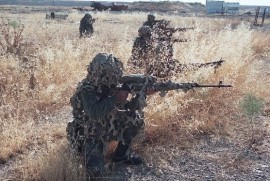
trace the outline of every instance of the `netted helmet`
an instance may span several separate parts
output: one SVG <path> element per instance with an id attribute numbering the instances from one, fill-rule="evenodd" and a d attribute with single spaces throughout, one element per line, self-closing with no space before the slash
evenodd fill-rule
<path id="1" fill-rule="evenodd" d="M 153 14 L 149 14 L 147 18 L 149 22 L 150 21 L 154 21 L 155 20 L 155 16 Z"/>
<path id="2" fill-rule="evenodd" d="M 151 28 L 148 26 L 141 26 L 143 27 L 139 28 L 138 33 L 140 37 L 150 37 L 151 35 Z"/>
<path id="3" fill-rule="evenodd" d="M 87 12 L 84 16 L 85 19 L 92 19 L 92 16 L 88 13 Z"/>
<path id="4" fill-rule="evenodd" d="M 115 87 L 119 82 L 122 77 L 123 73 L 123 65 L 121 61 L 117 58 L 113 57 L 113 54 L 100 53 L 98 54 L 97 54 L 89 65 L 87 71 L 88 69 L 88 74 L 87 79 L 95 85 L 93 86 L 107 86 L 108 88 L 113 87 Z"/>

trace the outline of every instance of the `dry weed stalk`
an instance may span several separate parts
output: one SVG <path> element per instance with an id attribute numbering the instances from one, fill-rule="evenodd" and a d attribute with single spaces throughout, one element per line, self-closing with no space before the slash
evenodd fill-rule
<path id="1" fill-rule="evenodd" d="M 19 53 L 21 47 L 22 35 L 23 32 L 25 27 L 23 26 L 25 25 L 20 25 L 20 21 L 19 23 L 15 21 L 12 22 L 8 20 L 7 24 L 2 16 L 0 26 L 0 30 L 2 35 L 0 37 L 0 45 L 2 49 L 2 54 L 8 53 L 15 54 L 15 55 Z"/>

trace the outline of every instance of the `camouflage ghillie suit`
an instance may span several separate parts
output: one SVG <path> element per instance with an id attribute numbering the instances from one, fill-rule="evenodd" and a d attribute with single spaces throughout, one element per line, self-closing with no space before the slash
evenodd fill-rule
<path id="1" fill-rule="evenodd" d="M 150 64 L 151 69 L 148 69 L 147 73 L 158 77 L 163 78 L 172 74 L 175 73 L 175 68 L 178 67 L 178 61 L 173 58 L 173 44 L 176 42 L 186 42 L 184 41 L 179 41 L 175 39 L 172 38 L 174 32 L 175 32 L 173 28 L 168 28 L 168 26 L 170 22 L 165 20 L 161 20 L 153 27 L 152 32 L 152 36 L 156 43 L 155 52 L 156 57 L 155 55 L 153 62 L 152 60 Z"/>
<path id="2" fill-rule="evenodd" d="M 141 27 L 138 31 L 139 37 L 137 37 L 133 44 L 132 53 L 131 57 L 128 63 L 130 63 L 136 72 L 139 68 L 144 68 L 143 72 L 146 74 L 150 74 L 158 77 L 165 73 L 159 73 L 162 72 L 167 72 L 171 70 L 175 65 L 173 57 L 173 49 L 171 41 L 171 37 L 169 35 L 165 35 L 164 31 L 161 26 L 167 26 L 168 21 L 162 20 L 154 21 L 155 17 L 152 15 L 148 15 L 148 21 L 143 24 L 146 25 L 150 25 Z M 136 73 L 142 73 L 141 71 Z"/>
<path id="3" fill-rule="evenodd" d="M 156 21 L 153 15 L 148 15 L 148 21 L 143 24 L 152 26 L 151 27 L 145 26 L 141 27 L 139 30 L 139 36 L 135 41 L 133 46 L 132 53 L 129 63 L 131 63 L 133 69 L 137 71 L 143 69 L 144 74 L 152 75 L 161 78 L 165 78 L 172 75 L 189 71 L 195 71 L 203 67 L 212 67 L 217 68 L 223 63 L 222 59 L 221 61 L 205 63 L 182 64 L 173 57 L 173 44 L 177 42 L 187 42 L 187 39 L 174 39 L 172 34 L 178 31 L 185 31 L 188 29 L 194 29 L 192 28 L 173 28 L 169 27 L 170 21 L 164 20 L 160 20 Z M 136 72 L 141 74 L 142 72 Z M 140 33 L 141 32 L 146 32 L 144 33 Z"/>
<path id="4" fill-rule="evenodd" d="M 146 26 L 142 26 L 138 31 L 138 35 L 139 35 L 135 40 L 132 49 L 132 53 L 131 57 L 128 62 L 133 68 L 135 73 L 138 69 L 142 71 L 136 73 L 142 73 L 159 77 L 164 77 L 163 73 L 164 74 L 168 75 L 168 72 L 173 69 L 174 69 L 175 65 L 174 59 L 172 57 L 172 46 L 171 46 L 167 44 L 171 43 L 166 40 L 159 37 L 160 35 L 153 31 L 150 27 Z"/>
<path id="5" fill-rule="evenodd" d="M 85 37 L 90 37 L 93 33 L 94 31 L 93 26 L 94 20 L 90 14 L 88 12 L 87 15 L 86 13 L 82 19 L 81 18 L 79 30 L 80 34 L 80 37 L 87 36 Z"/>
<path id="6" fill-rule="evenodd" d="M 173 34 L 178 31 L 186 31 L 185 28 L 173 28 L 169 27 L 170 21 L 164 20 L 160 20 L 158 24 L 155 25 L 153 29 L 153 33 L 152 33 L 158 43 L 157 49 L 158 53 L 156 53 L 162 57 L 157 59 L 170 59 L 171 62 L 173 58 L 173 44 L 177 42 L 186 42 L 189 40 L 185 39 L 177 39 L 173 38 Z"/>
<path id="7" fill-rule="evenodd" d="M 144 124 L 143 113 L 139 112 L 139 104 L 136 96 L 124 104 L 118 104 L 116 94 L 118 90 L 117 86 L 122 76 L 122 70 L 123 66 L 119 59 L 104 53 L 100 53 L 93 59 L 88 68 L 88 76 L 81 82 L 80 82 L 75 93 L 71 98 L 72 111 L 74 118 L 73 122 L 68 123 L 67 132 L 68 139 L 74 149 L 76 149 L 84 159 L 87 170 L 95 176 L 102 174 L 104 171 L 104 157 L 106 153 L 106 147 L 108 142 L 115 140 L 119 142 L 113 157 L 112 160 L 116 162 L 123 161 L 129 164 L 139 164 L 141 161 L 139 157 L 132 156 L 130 146 L 133 139 L 137 134 L 138 132 L 143 131 Z"/>
<path id="8" fill-rule="evenodd" d="M 149 66 L 148 73 L 150 75 L 152 75 L 158 78 L 167 78 L 176 74 L 186 73 L 187 72 L 196 71 L 202 68 L 209 68 L 211 67 L 215 69 L 215 70 L 219 67 L 221 66 L 224 61 L 224 60 L 217 61 L 206 63 L 199 63 L 181 64 L 178 60 L 174 59 L 162 59 L 162 61 L 154 60 L 152 62 Z"/>
<path id="9" fill-rule="evenodd" d="M 159 60 L 159 62 L 164 63 L 169 61 L 171 64 L 173 61 L 173 43 L 172 37 L 173 33 L 170 31 L 166 31 L 165 29 L 169 23 L 169 22 L 165 20 L 161 20 L 153 29 L 153 36 L 154 36 L 157 43 L 156 52 L 157 50 L 157 58 L 155 59 Z"/>
<path id="10" fill-rule="evenodd" d="M 133 67 L 137 68 L 139 67 L 143 67 L 147 69 L 149 60 L 150 61 L 152 61 L 153 57 L 155 57 L 155 48 L 154 41 L 151 34 L 151 30 L 150 27 L 146 26 L 142 26 L 138 31 L 138 36 L 135 40 L 132 49 L 132 53 L 131 58 L 130 58 L 128 63 L 130 63 Z"/>
<path id="11" fill-rule="evenodd" d="M 146 20 L 143 24 L 143 26 L 147 26 L 151 28 L 152 30 L 153 28 L 159 21 L 155 20 L 155 16 L 151 14 L 150 13 L 147 17 L 147 22 Z"/>
<path id="12" fill-rule="evenodd" d="M 195 29 L 193 28 L 173 28 L 169 27 L 170 21 L 162 20 L 160 20 L 160 22 L 154 26 L 153 31 L 153 35 L 157 41 L 156 55 L 157 55 L 156 59 L 157 63 L 149 73 L 155 76 L 163 78 L 177 73 L 181 73 L 189 71 L 195 71 L 201 68 L 213 67 L 215 69 L 219 67 L 224 61 L 222 60 L 213 62 L 205 63 L 200 63 L 182 64 L 177 60 L 173 58 L 173 44 L 177 42 L 185 42 L 189 41 L 186 39 L 175 39 L 173 38 L 173 34 L 178 31 L 182 31 L 184 32 L 188 29 Z"/>
<path id="13" fill-rule="evenodd" d="M 143 72 L 145 74 L 150 74 L 158 77 L 165 76 L 160 74 L 165 74 L 167 75 L 170 70 L 174 69 L 175 65 L 174 61 L 173 56 L 172 46 L 168 40 L 163 37 L 155 31 L 151 30 L 151 28 L 147 26 L 142 26 L 138 31 L 139 37 L 136 38 L 133 45 L 131 58 L 128 63 L 131 64 L 135 71 L 138 71 L 138 69 L 144 69 Z M 142 72 L 136 72 L 141 74 Z"/>

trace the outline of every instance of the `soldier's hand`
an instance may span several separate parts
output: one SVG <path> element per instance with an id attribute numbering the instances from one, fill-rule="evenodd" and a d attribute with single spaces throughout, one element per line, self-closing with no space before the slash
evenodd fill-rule
<path id="1" fill-rule="evenodd" d="M 150 87 L 149 86 L 146 90 L 146 95 L 151 95 L 155 93 L 157 91 L 154 91 L 154 89 Z"/>
<path id="2" fill-rule="evenodd" d="M 123 90 L 119 90 L 116 94 L 116 96 L 117 102 L 122 103 L 126 102 L 128 95 L 128 91 Z"/>

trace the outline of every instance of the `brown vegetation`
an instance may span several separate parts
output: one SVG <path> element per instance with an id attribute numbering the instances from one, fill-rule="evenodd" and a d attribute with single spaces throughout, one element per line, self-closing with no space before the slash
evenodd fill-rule
<path id="1" fill-rule="evenodd" d="M 73 12 L 68 17 L 66 21 L 46 20 L 44 14 L 40 13 L 15 15 L 17 14 L 0 13 L 3 18 L 1 25 L 1 30 L 9 29 L 9 31 L 2 31 L 0 35 L 0 145 L 0 177 L 12 180 L 81 180 L 83 176 L 83 168 L 79 160 L 70 155 L 67 146 L 65 129 L 68 121 L 72 119 L 70 112 L 69 99 L 73 93 L 77 84 L 86 74 L 86 67 L 91 59 L 99 52 L 107 52 L 113 54 L 124 62 L 126 74 L 132 73 L 127 62 L 130 56 L 133 41 L 137 35 L 137 30 L 147 18 L 147 13 L 134 13 L 112 14 L 105 12 L 100 12 L 93 15 L 97 20 L 95 24 L 95 32 L 92 38 L 79 39 L 78 23 L 83 15 Z M 171 161 L 181 158 L 188 152 L 197 156 L 225 166 L 216 176 L 217 180 L 228 179 L 225 173 L 229 170 L 249 170 L 247 165 L 256 161 L 243 156 L 242 152 L 228 153 L 215 157 L 195 148 L 203 143 L 205 137 L 216 142 L 225 139 L 232 142 L 244 151 L 251 146 L 254 150 L 268 154 L 270 150 L 266 143 L 270 133 L 269 117 L 255 117 L 255 121 L 254 140 L 250 140 L 250 123 L 239 107 L 239 103 L 245 94 L 251 94 L 264 100 L 266 111 L 270 101 L 269 88 L 270 38 L 269 33 L 250 28 L 250 23 L 227 19 L 167 16 L 157 16 L 158 19 L 165 18 L 172 21 L 172 25 L 179 27 L 196 26 L 196 30 L 184 33 L 176 33 L 176 37 L 189 37 L 192 41 L 175 45 L 175 58 L 184 63 L 206 62 L 220 59 L 221 57 L 225 60 L 225 64 L 215 72 L 207 69 L 180 75 L 175 75 L 172 80 L 182 82 L 216 83 L 221 80 L 234 86 L 230 89 L 203 89 L 186 93 L 174 91 L 161 98 L 157 95 L 150 96 L 146 110 L 146 134 L 143 144 L 136 144 L 136 150 L 143 155 L 149 167 L 157 169 L 167 169 L 172 167 Z M 11 42 L 14 51 L 7 50 L 8 42 L 4 37 L 8 37 Z M 9 22 L 18 22 L 18 27 L 13 28 Z M 23 51 L 18 51 L 18 47 L 24 47 Z M 180 176 L 182 172 L 178 170 Z"/>

